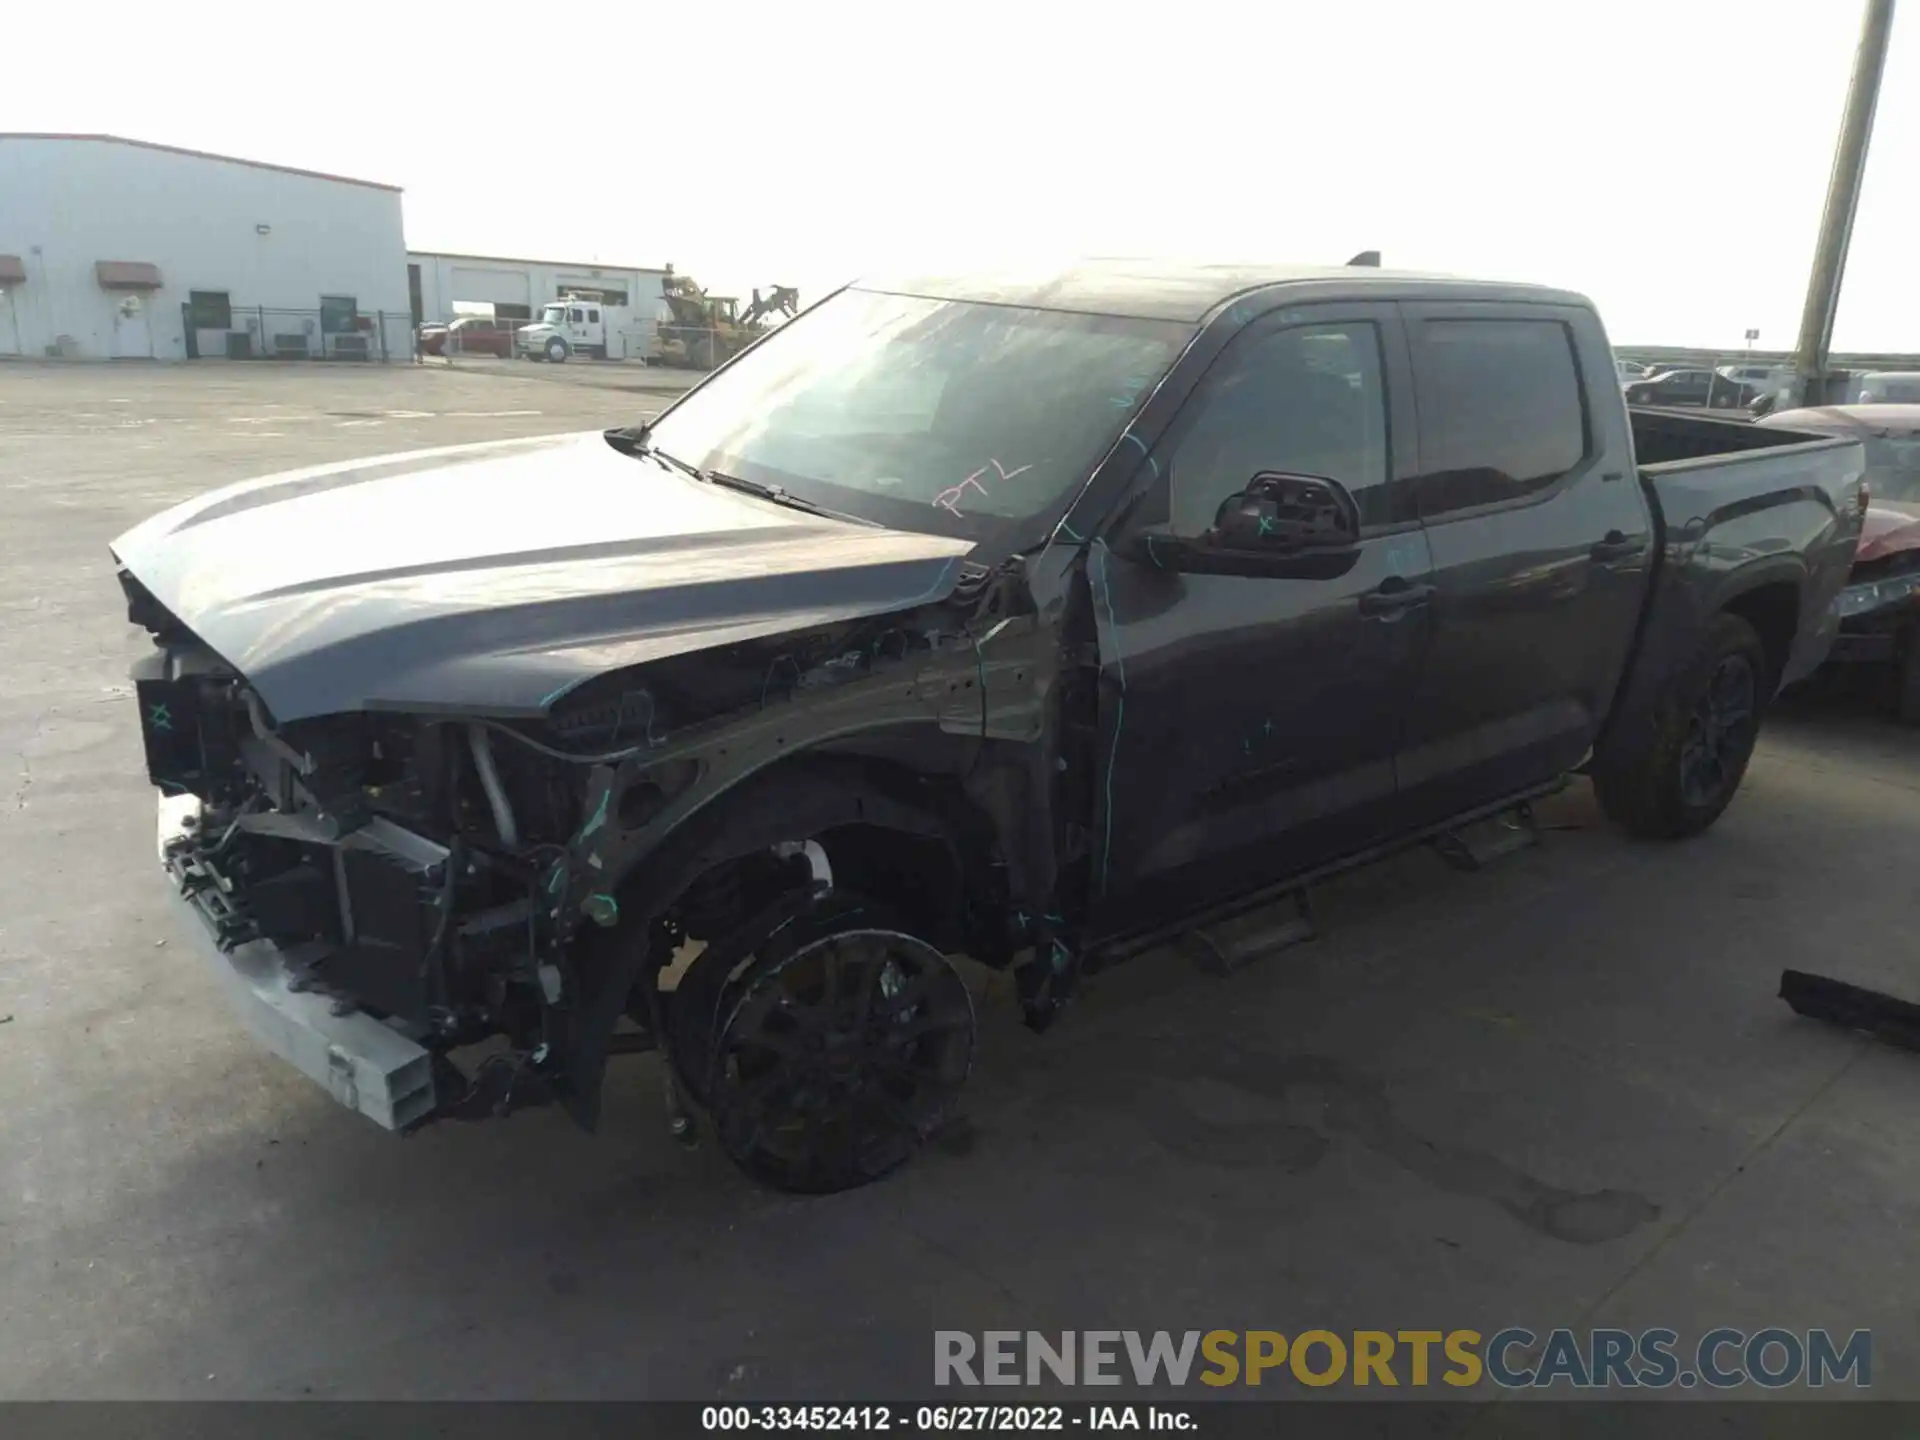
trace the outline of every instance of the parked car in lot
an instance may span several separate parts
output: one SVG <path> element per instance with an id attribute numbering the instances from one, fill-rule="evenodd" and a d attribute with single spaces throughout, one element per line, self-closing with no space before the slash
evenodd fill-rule
<path id="1" fill-rule="evenodd" d="M 1623 383 L 1646 377 L 1653 373 L 1652 368 L 1644 363 L 1625 359 L 1616 358 L 1614 362 L 1617 375 Z"/>
<path id="2" fill-rule="evenodd" d="M 1860 376 L 1853 400 L 1859 404 L 1920 403 L 1920 372 L 1869 372 Z"/>
<path id="3" fill-rule="evenodd" d="M 1864 446 L 1870 502 L 1849 581 L 1834 602 L 1839 634 L 1830 661 L 1890 667 L 1892 700 L 1896 714 L 1906 723 L 1920 724 L 1920 403 L 1820 407 L 1782 411 L 1755 422 L 1801 433 L 1833 435 L 1857 440 Z"/>
<path id="4" fill-rule="evenodd" d="M 112 544 L 131 619 L 154 637 L 133 675 L 168 884 L 213 970 L 264 1043 L 353 1108 L 396 1130 L 556 1101 L 591 1129 L 611 1053 L 663 1051 L 676 1134 L 705 1121 L 745 1171 L 790 1190 L 840 1190 L 892 1170 L 949 1117 L 974 1059 L 974 1003 L 950 955 L 1008 971 L 1028 1023 L 1045 1029 L 1092 970 L 1340 870 L 1504 812 L 1589 772 L 1605 812 L 1638 837 L 1686 837 L 1713 825 L 1739 787 L 1770 697 L 1824 660 L 1864 509 L 1860 441 L 1625 407 L 1600 318 L 1577 294 L 1364 269 L 1247 269 L 1125 261 L 1039 274 L 885 278 L 842 289 L 721 369 L 644 426 L 347 463 L 232 485 L 153 517 Z"/>
<path id="5" fill-rule="evenodd" d="M 1629 404 L 1664 406 L 1706 406 L 1712 408 L 1735 408 L 1749 404 L 1755 397 L 1755 392 L 1740 383 L 1729 380 L 1710 369 L 1689 368 L 1664 371 L 1627 385 L 1624 393 Z"/>
<path id="6" fill-rule="evenodd" d="M 1781 394 L 1795 379 L 1793 366 L 1772 364 L 1732 364 L 1718 367 L 1716 372 L 1725 379 L 1746 387 L 1752 399 Z"/>
<path id="7" fill-rule="evenodd" d="M 481 354 L 504 358 L 510 357 L 513 351 L 515 322 L 468 316 L 458 318 L 441 328 L 423 327 L 421 334 L 421 353 L 439 356 L 466 354 Z"/>

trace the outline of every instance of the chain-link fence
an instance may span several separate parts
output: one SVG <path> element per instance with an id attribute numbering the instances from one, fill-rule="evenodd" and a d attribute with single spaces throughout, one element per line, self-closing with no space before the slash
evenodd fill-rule
<path id="1" fill-rule="evenodd" d="M 416 333 L 421 357 L 453 364 L 465 360 L 518 359 L 537 362 L 619 362 L 706 372 L 759 336 L 736 325 L 692 326 L 629 317 L 573 320 L 548 325 L 528 337 L 518 332 L 540 319 L 463 316 L 447 322 L 425 322 Z M 596 313 L 591 305 L 571 309 L 588 317 Z"/>
<path id="2" fill-rule="evenodd" d="M 191 304 L 182 304 L 182 317 L 187 358 L 348 361 L 366 363 L 410 362 L 416 357 L 411 315 L 393 312 L 362 312 L 343 303 L 312 309 L 235 305 L 216 311 L 203 305 L 197 312 Z"/>

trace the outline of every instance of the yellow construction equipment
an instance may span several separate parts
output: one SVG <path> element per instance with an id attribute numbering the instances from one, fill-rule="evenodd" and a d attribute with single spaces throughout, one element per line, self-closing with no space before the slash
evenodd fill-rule
<path id="1" fill-rule="evenodd" d="M 669 265 L 661 289 L 670 317 L 660 320 L 658 364 L 710 369 L 726 361 L 774 327 L 776 316 L 791 318 L 800 308 L 797 288 L 774 285 L 765 295 L 756 287 L 751 303 L 743 312 L 736 297 L 712 296 L 690 277 L 675 274 Z"/>

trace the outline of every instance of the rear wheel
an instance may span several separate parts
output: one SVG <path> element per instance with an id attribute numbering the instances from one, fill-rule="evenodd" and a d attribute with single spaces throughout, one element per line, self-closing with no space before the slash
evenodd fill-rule
<path id="1" fill-rule="evenodd" d="M 840 900 L 781 929 L 728 991 L 735 999 L 716 1034 L 705 1090 L 719 1140 L 731 1159 L 755 1179 L 782 1190 L 826 1194 L 867 1184 L 899 1167 L 950 1118 L 972 1064 L 976 1025 L 971 998 L 960 974 L 936 947 L 897 927 L 877 906 Z"/>
<path id="2" fill-rule="evenodd" d="M 1654 739 L 1646 754 L 1627 770 L 1598 765 L 1593 776 L 1597 796 L 1606 814 L 1635 835 L 1650 838 L 1679 838 L 1699 833 L 1713 824 L 1734 797 L 1750 762 L 1773 674 L 1767 654 L 1752 626 L 1738 616 L 1723 613 L 1714 618 L 1693 661 L 1678 674 L 1655 704 Z"/>

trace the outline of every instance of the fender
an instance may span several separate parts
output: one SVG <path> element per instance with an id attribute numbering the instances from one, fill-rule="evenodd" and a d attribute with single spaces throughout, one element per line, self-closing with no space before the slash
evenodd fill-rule
<path id="1" fill-rule="evenodd" d="M 584 1130 L 596 1130 L 609 1043 L 634 986 L 649 970 L 651 925 L 695 879 L 716 865 L 839 826 L 865 823 L 941 841 L 958 853 L 965 841 L 950 818 L 898 794 L 898 787 L 878 777 L 871 762 L 818 755 L 796 757 L 741 785 L 689 817 L 630 879 L 619 894 L 620 922 L 613 930 L 590 930 L 586 943 L 590 986 L 581 1002 L 568 1010 L 565 1038 L 565 1109 Z"/>
<path id="2" fill-rule="evenodd" d="M 1711 617 L 1770 584 L 1792 584 L 1803 612 L 1809 592 L 1807 567 L 1800 555 L 1767 555 L 1722 572 L 1713 572 L 1691 559 L 1688 542 L 1671 538 L 1664 548 L 1641 619 L 1637 648 L 1611 710 L 1596 740 L 1590 765 L 1625 770 L 1640 763 L 1654 738 L 1653 722 L 1659 698 L 1695 653 Z M 1795 646 L 1804 644 L 1818 618 L 1800 613 L 1795 630 Z"/>

